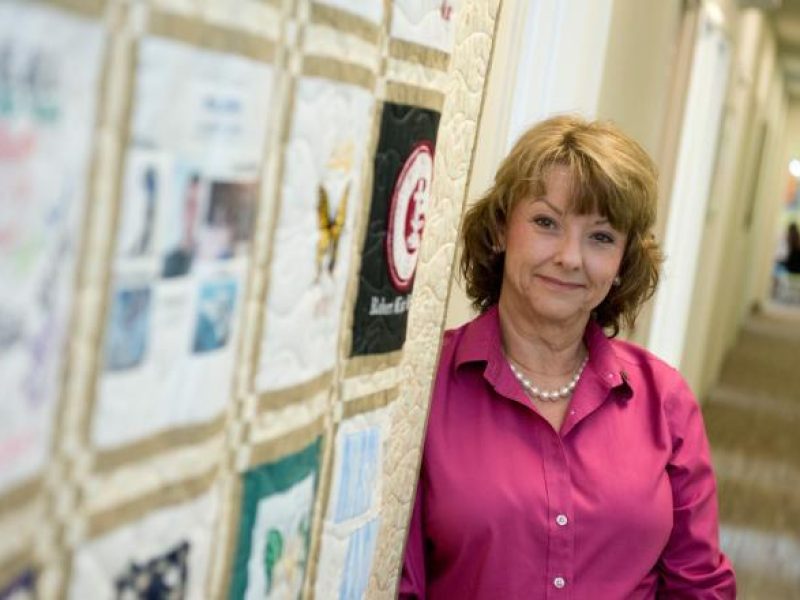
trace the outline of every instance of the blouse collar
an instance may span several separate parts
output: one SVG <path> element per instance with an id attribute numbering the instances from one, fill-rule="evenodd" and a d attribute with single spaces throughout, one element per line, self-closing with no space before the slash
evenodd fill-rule
<path id="1" fill-rule="evenodd" d="M 495 385 L 500 383 L 501 376 L 507 369 L 507 361 L 503 353 L 501 339 L 498 309 L 496 304 L 464 326 L 464 332 L 455 354 L 455 363 L 456 369 L 469 362 L 486 362 L 485 377 Z M 623 368 L 611 342 L 594 319 L 590 319 L 585 330 L 584 339 L 588 350 L 589 358 L 586 368 L 595 375 L 594 379 L 607 390 L 625 385 L 631 392 L 625 395 L 630 398 L 633 392 L 626 372 Z"/>

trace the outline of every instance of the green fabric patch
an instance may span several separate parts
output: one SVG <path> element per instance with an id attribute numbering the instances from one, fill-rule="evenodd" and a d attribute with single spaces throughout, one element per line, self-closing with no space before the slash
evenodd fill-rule
<path id="1" fill-rule="evenodd" d="M 284 596 L 286 588 L 276 588 L 276 579 L 287 580 L 286 572 L 302 581 L 306 569 L 310 533 L 311 513 L 317 491 L 321 438 L 317 438 L 315 442 L 299 452 L 272 463 L 267 463 L 244 473 L 241 513 L 229 598 L 237 600 L 243 598 L 249 586 L 255 586 L 269 598 L 274 591 Z M 251 574 L 248 570 L 254 552 L 259 555 L 256 560 L 264 580 L 261 584 L 250 580 Z M 259 507 L 270 505 L 269 517 L 263 510 L 259 521 Z M 313 477 L 312 491 L 308 493 L 308 477 Z M 282 563 L 283 569 L 280 576 L 276 571 Z M 302 499 L 299 506 L 292 494 Z"/>

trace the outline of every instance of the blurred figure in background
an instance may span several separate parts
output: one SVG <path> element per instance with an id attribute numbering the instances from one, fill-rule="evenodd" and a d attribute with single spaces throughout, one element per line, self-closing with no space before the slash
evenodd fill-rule
<path id="1" fill-rule="evenodd" d="M 783 261 L 783 265 L 789 273 L 797 274 L 800 273 L 800 230 L 796 222 L 791 222 L 787 229 L 787 252 L 786 257 Z"/>

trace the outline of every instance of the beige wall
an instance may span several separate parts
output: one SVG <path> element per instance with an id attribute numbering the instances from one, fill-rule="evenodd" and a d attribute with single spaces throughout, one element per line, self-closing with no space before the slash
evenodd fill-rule
<path id="1" fill-rule="evenodd" d="M 785 81 L 780 69 L 775 69 L 770 84 L 770 90 L 765 108 L 765 113 L 770 124 L 769 135 L 763 158 L 752 224 L 753 248 L 751 255 L 752 260 L 747 271 L 747 301 L 743 303 L 740 315 L 745 314 L 752 306 L 761 305 L 770 297 L 775 241 L 775 225 L 778 221 L 786 183 L 788 159 L 786 149 L 786 120 L 788 109 L 788 98 L 784 91 Z"/>
<path id="2" fill-rule="evenodd" d="M 787 113 L 786 126 L 786 137 L 785 148 L 789 157 L 800 157 L 800 102 L 794 101 L 789 104 Z"/>
<path id="3" fill-rule="evenodd" d="M 651 155 L 656 156 L 660 147 L 664 114 L 667 106 L 670 69 L 675 52 L 682 7 L 681 0 L 671 0 L 656 2 L 642 2 L 638 0 L 616 0 L 614 4 L 603 78 L 597 113 L 598 117 L 612 120 L 640 142 Z"/>
<path id="4" fill-rule="evenodd" d="M 720 142 L 720 152 L 717 163 L 706 220 L 697 282 L 706 282 L 701 286 L 697 286 L 693 298 L 693 308 L 689 325 L 690 337 L 683 359 L 682 369 L 690 384 L 700 396 L 704 395 L 712 373 L 719 369 L 720 356 L 726 345 L 719 330 L 727 320 L 720 317 L 723 311 L 719 290 L 727 286 L 734 276 L 730 271 L 734 249 L 730 244 L 729 233 L 739 221 L 736 217 L 740 189 L 747 183 L 743 174 L 743 165 L 749 162 L 747 150 L 752 144 L 754 124 L 754 88 L 764 34 L 764 21 L 757 12 L 741 16 L 735 30 L 736 51 Z"/>
<path id="5" fill-rule="evenodd" d="M 670 175 L 672 162 L 663 155 L 668 114 L 671 107 L 674 116 L 680 117 L 680 107 L 669 106 L 670 99 L 682 101 L 682 94 L 671 95 L 671 86 L 677 74 L 675 70 L 678 57 L 684 3 L 680 0 L 671 0 L 655 3 L 646 3 L 635 0 L 615 0 L 597 117 L 614 121 L 625 131 L 639 141 L 656 161 L 663 178 Z M 650 300 L 644 307 L 637 321 L 636 330 L 622 333 L 633 341 L 644 345 L 649 331 Z M 659 210 L 657 230 L 663 232 L 665 228 L 666 210 Z M 659 206 L 666 207 L 666 202 L 662 201 Z M 661 189 L 669 189 L 664 186 L 662 181 Z"/>
<path id="6" fill-rule="evenodd" d="M 785 129 L 785 102 L 783 80 L 775 61 L 776 45 L 770 24 L 756 11 L 744 11 L 733 19 L 731 30 L 736 54 L 727 102 L 719 154 L 704 231 L 700 266 L 694 291 L 692 316 L 689 325 L 690 339 L 680 367 L 698 396 L 704 397 L 716 379 L 725 357 L 752 305 L 764 296 L 765 286 L 764 270 L 774 243 L 770 230 L 779 196 Z M 748 211 L 752 217 L 746 226 Z"/>

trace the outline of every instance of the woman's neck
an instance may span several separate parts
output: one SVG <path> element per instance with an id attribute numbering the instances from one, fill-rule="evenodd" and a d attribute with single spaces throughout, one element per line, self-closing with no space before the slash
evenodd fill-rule
<path id="1" fill-rule="evenodd" d="M 587 321 L 566 323 L 537 320 L 503 304 L 502 299 L 498 307 L 499 320 L 503 345 L 506 356 L 529 372 L 551 376 L 559 376 L 572 373 L 582 361 L 586 353 L 583 343 L 583 337 Z"/>

